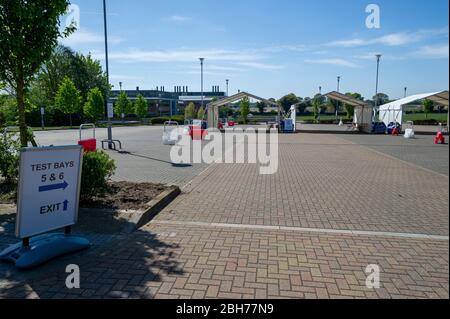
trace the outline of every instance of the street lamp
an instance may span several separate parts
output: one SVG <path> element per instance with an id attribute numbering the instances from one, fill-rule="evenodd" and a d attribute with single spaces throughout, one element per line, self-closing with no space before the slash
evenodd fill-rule
<path id="1" fill-rule="evenodd" d="M 321 96 L 322 92 L 322 86 L 319 86 L 319 93 Z"/>
<path id="2" fill-rule="evenodd" d="M 226 79 L 226 95 L 228 98 L 229 94 L 229 79 Z"/>
<path id="3" fill-rule="evenodd" d="M 376 81 L 376 85 L 375 100 L 375 104 L 373 116 L 373 123 L 375 120 L 375 116 L 377 111 L 378 103 L 378 93 L 379 75 L 379 70 L 380 60 L 382 56 L 381 54 L 377 54 L 376 56 L 377 60 L 377 64 Z"/>
<path id="4" fill-rule="evenodd" d="M 407 87 L 405 87 L 404 90 L 404 96 L 406 99 L 407 95 Z"/>
<path id="5" fill-rule="evenodd" d="M 121 111 L 120 117 L 121 115 L 122 122 L 126 121 L 125 120 L 125 116 L 123 108 L 123 105 Z M 124 83 L 120 82 L 119 83 L 120 91 L 120 95 L 122 92 L 122 84 Z"/>
<path id="6" fill-rule="evenodd" d="M 341 76 L 337 76 L 337 91 L 339 94 L 340 90 L 340 84 Z M 337 101 L 336 108 L 336 120 L 338 120 L 338 115 L 339 101 Z"/>
<path id="7" fill-rule="evenodd" d="M 108 54 L 107 25 L 106 4 L 106 0 L 103 0 L 103 7 L 104 23 L 104 27 L 105 49 L 105 55 L 106 71 L 107 83 L 109 87 L 109 67 Z M 110 149 L 112 149 L 112 125 L 110 117 L 107 114 L 107 125 L 108 147 Z M 108 89 L 106 92 L 106 97 L 105 101 L 108 109 Z M 107 113 L 109 113 L 108 111 L 107 109 Z"/>
<path id="8" fill-rule="evenodd" d="M 204 105 L 204 101 L 203 84 L 203 67 L 205 58 L 199 58 L 201 66 L 201 104 L 202 110 Z"/>

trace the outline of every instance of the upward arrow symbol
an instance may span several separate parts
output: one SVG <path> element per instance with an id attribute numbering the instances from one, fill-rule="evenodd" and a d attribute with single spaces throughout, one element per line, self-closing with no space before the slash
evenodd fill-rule
<path id="1" fill-rule="evenodd" d="M 63 211 L 67 211 L 68 207 L 68 205 L 69 201 L 67 200 L 66 199 L 63 203 Z"/>

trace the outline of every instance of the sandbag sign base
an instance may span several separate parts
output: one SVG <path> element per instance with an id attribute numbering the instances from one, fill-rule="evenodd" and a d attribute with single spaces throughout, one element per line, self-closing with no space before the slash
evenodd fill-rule
<path id="1" fill-rule="evenodd" d="M 16 244 L 11 246 L 0 253 L 0 259 L 1 261 L 13 263 L 19 269 L 25 270 L 36 267 L 48 261 L 57 257 L 73 253 L 89 248 L 92 244 L 87 239 L 80 237 L 58 233 L 54 233 L 31 237 L 29 246 L 23 246 L 22 242 Z"/>
<path id="2" fill-rule="evenodd" d="M 20 153 L 20 164 L 16 227 L 16 235 L 22 242 L 12 246 L 0 253 L 0 260 L 12 262 L 20 269 L 26 269 L 34 267 L 56 257 L 81 250 L 89 247 L 90 243 L 87 239 L 71 236 L 71 227 L 76 224 L 78 217 L 83 150 L 81 145 L 70 145 L 71 146 L 23 148 Z M 66 229 L 63 234 L 55 232 L 62 229 Z"/>

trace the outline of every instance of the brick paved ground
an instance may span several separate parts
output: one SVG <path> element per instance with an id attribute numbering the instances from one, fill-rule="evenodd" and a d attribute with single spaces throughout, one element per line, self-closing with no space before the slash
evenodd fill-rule
<path id="1" fill-rule="evenodd" d="M 17 272 L 11 265 L 0 264 L 0 297 L 64 298 L 143 298 L 429 298 L 449 298 L 448 178 L 381 154 L 333 135 L 281 135 L 280 155 L 281 163 L 279 172 L 272 176 L 260 176 L 256 167 L 244 164 L 214 165 L 192 181 L 185 191 L 150 224 L 127 238 L 112 234 L 86 234 L 95 244 L 91 250 L 52 262 L 34 272 Z M 71 262 L 81 266 L 82 288 L 76 291 L 65 289 L 65 266 Z M 364 271 L 368 264 L 378 264 L 381 269 L 381 288 L 372 290 L 365 287 L 366 275 Z M 0 249 L 13 242 L 11 217 L 0 221 Z M 311 229 L 296 229 L 291 227 L 306 227 Z M 348 230 L 369 232 L 352 233 Z"/>
<path id="2" fill-rule="evenodd" d="M 381 231 L 448 235 L 448 178 L 373 152 L 333 135 L 283 135 L 280 144 L 280 167 L 277 175 L 258 175 L 258 169 L 255 165 L 245 164 L 217 165 L 210 168 L 185 191 L 189 193 L 175 200 L 157 219 L 172 220 L 246 224 L 291 226 L 319 228 Z"/>
<path id="3" fill-rule="evenodd" d="M 377 151 L 423 167 L 447 176 L 449 175 L 449 145 L 447 140 L 447 144 L 443 145 L 434 145 L 434 135 L 416 135 L 415 139 L 409 140 L 402 137 L 396 137 L 381 135 L 373 135 L 369 136 L 359 135 L 342 135 L 341 137 L 351 142 L 359 144 Z"/>
<path id="4" fill-rule="evenodd" d="M 282 231 L 211 229 L 186 226 L 174 226 L 151 224 L 128 238 L 114 241 L 81 254 L 64 258 L 42 268 L 39 272 L 27 273 L 18 273 L 2 266 L 0 286 L 0 297 L 31 298 L 104 298 L 292 298 L 448 298 L 448 242 L 410 239 L 380 238 L 361 236 L 306 234 Z M 80 291 L 65 289 L 65 265 L 73 263 L 80 265 L 82 279 Z M 381 289 L 367 289 L 365 285 L 366 275 L 364 271 L 368 264 L 379 264 L 381 272 Z"/>

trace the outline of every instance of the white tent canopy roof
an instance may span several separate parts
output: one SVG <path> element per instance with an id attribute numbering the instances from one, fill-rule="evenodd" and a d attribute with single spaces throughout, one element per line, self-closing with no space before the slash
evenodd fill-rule
<path id="1" fill-rule="evenodd" d="M 381 121 L 388 125 L 393 122 L 397 123 L 402 124 L 403 120 L 403 106 L 413 102 L 425 99 L 429 99 L 438 104 L 440 104 L 449 107 L 449 91 L 440 91 L 442 92 L 429 93 L 413 95 L 405 98 L 382 105 L 379 108 L 379 117 Z"/>
<path id="2" fill-rule="evenodd" d="M 440 91 L 442 92 L 429 93 L 413 95 L 405 98 L 401 99 L 379 106 L 380 111 L 387 110 L 402 110 L 402 107 L 405 105 L 419 100 L 428 99 L 445 106 L 449 106 L 449 91 Z"/>
<path id="3" fill-rule="evenodd" d="M 371 107 L 369 104 L 364 101 L 359 100 L 351 96 L 346 95 L 338 92 L 337 91 L 333 91 L 323 95 L 333 100 L 336 100 L 343 103 L 356 107 Z"/>

